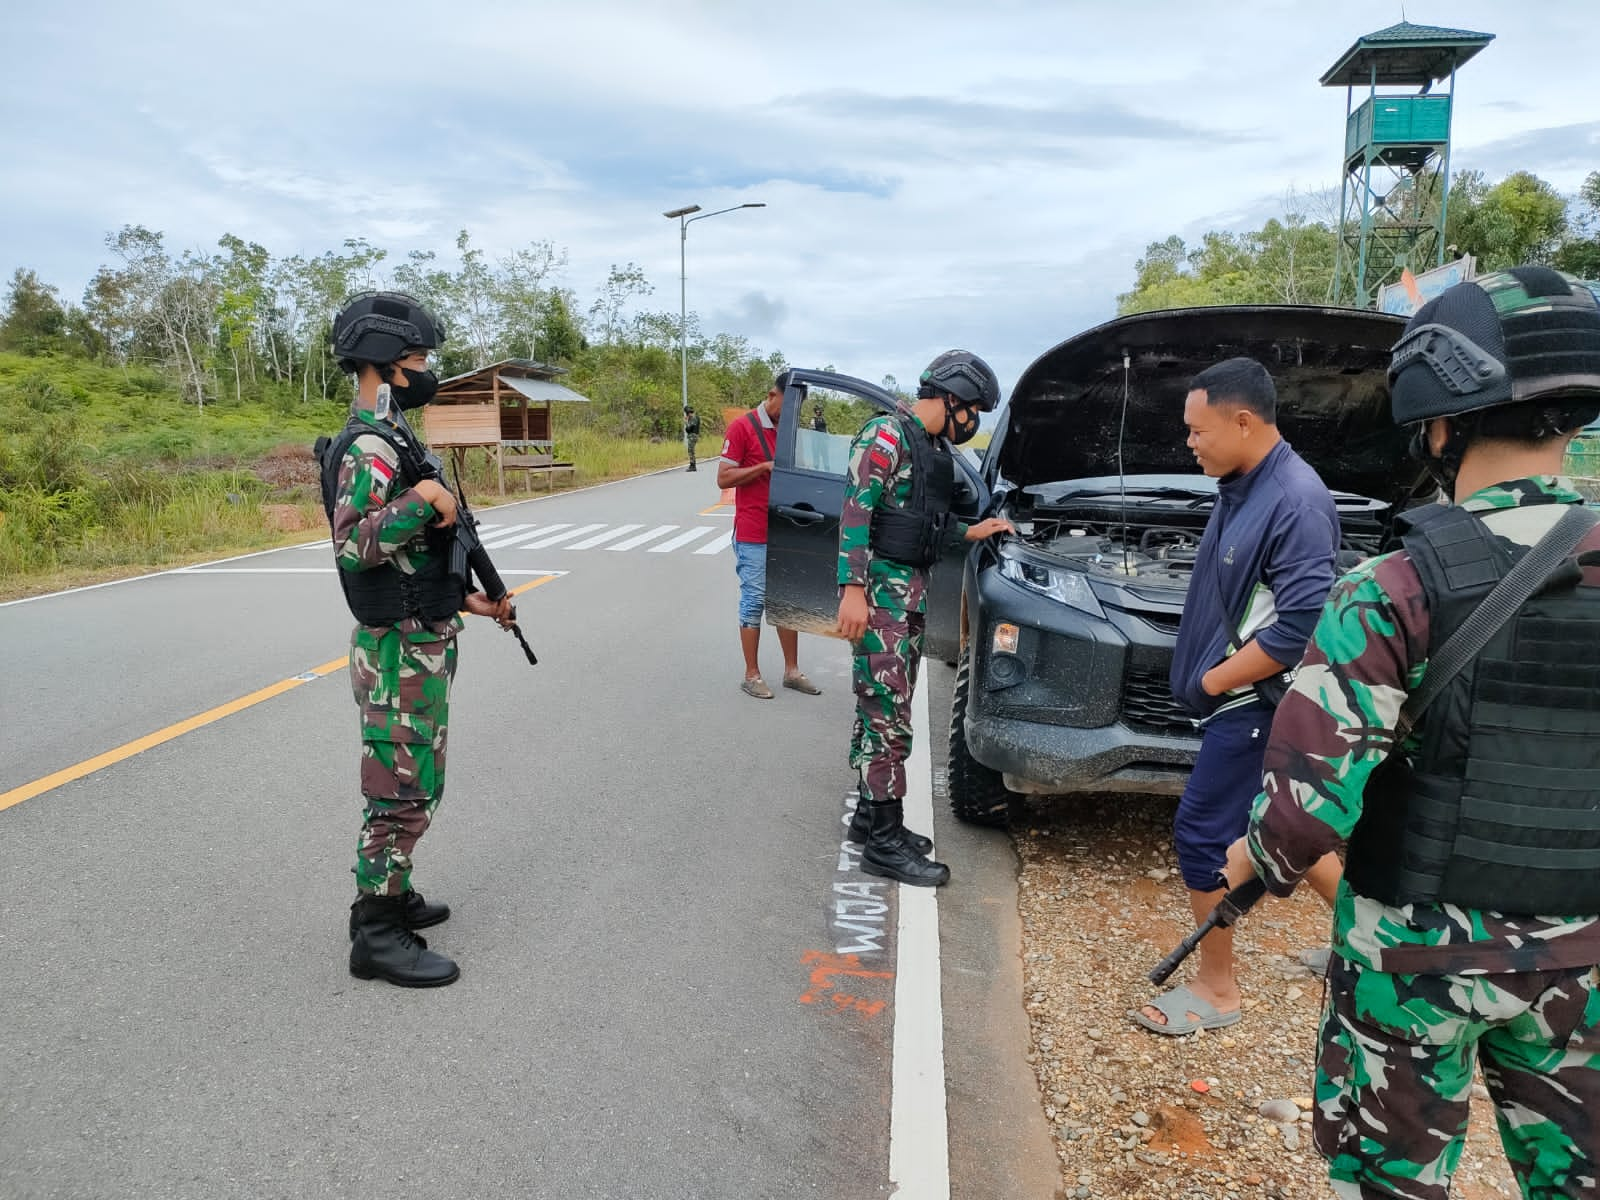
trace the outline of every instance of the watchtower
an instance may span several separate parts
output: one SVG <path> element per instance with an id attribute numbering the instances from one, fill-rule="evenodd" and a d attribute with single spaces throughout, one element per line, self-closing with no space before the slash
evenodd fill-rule
<path id="1" fill-rule="evenodd" d="M 1449 176 L 1451 120 L 1457 69 L 1494 39 L 1492 34 L 1403 22 L 1360 38 L 1321 78 L 1322 86 L 1347 88 L 1347 110 L 1340 203 L 1340 232 L 1334 279 L 1334 301 L 1370 308 L 1380 286 L 1398 280 L 1404 269 L 1420 272 L 1444 263 Z M 1435 84 L 1448 81 L 1449 92 L 1430 95 Z M 1359 88 L 1368 92 L 1358 108 L 1353 102 Z"/>

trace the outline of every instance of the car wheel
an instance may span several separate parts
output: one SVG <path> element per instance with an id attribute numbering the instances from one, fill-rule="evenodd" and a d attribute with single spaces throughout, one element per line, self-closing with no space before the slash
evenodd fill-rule
<path id="1" fill-rule="evenodd" d="M 970 687 L 971 652 L 961 657 L 957 671 L 952 702 L 947 775 L 949 799 L 953 814 L 961 821 L 982 826 L 1006 827 L 1015 796 L 1005 785 L 1002 774 L 985 766 L 972 757 L 966 742 L 964 724 Z"/>

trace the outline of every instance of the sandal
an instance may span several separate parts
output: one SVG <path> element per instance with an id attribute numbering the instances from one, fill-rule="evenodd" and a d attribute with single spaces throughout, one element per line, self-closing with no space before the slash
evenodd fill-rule
<path id="1" fill-rule="evenodd" d="M 1157 1022 L 1137 1009 L 1128 1009 L 1128 1016 L 1138 1024 L 1153 1032 L 1167 1036 L 1182 1036 L 1195 1031 L 1217 1029 L 1239 1023 L 1243 1011 L 1220 1012 L 1185 985 L 1171 990 L 1149 1002 L 1150 1006 L 1162 1013 L 1167 1019 L 1165 1024 Z"/>
<path id="2" fill-rule="evenodd" d="M 791 675 L 786 675 L 783 680 L 783 686 L 808 695 L 821 695 L 820 690 L 801 672 L 796 672 Z"/>
<path id="3" fill-rule="evenodd" d="M 760 677 L 745 679 L 741 684 L 741 689 L 745 694 L 758 699 L 770 700 L 774 698 L 774 694 Z"/>

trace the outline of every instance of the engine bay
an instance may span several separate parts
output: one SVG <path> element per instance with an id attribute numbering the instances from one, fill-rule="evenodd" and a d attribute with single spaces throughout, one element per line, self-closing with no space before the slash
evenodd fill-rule
<path id="1" fill-rule="evenodd" d="M 1092 574 L 1114 577 L 1136 577 L 1145 582 L 1185 589 L 1192 572 L 1202 530 L 1174 525 L 1093 521 L 1077 518 L 1036 518 L 1017 522 L 1017 540 L 1027 546 L 1030 553 L 1058 560 Z"/>

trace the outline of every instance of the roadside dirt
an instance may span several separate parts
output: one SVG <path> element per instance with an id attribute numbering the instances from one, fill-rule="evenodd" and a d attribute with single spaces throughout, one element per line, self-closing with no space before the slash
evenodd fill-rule
<path id="1" fill-rule="evenodd" d="M 1330 1195 L 1323 1162 L 1311 1145 L 1310 1104 L 1323 983 L 1297 962 L 1301 950 L 1326 943 L 1329 919 L 1325 906 L 1311 893 L 1261 906 L 1243 924 L 1238 937 L 1246 1017 L 1231 1028 L 1172 1039 L 1148 1033 L 1125 1017 L 1154 993 L 1145 976 L 1191 925 L 1171 843 L 1174 801 L 1147 797 L 1102 797 L 1032 804 L 1025 825 L 1014 833 L 1022 868 L 1018 898 L 1023 931 L 1024 1001 L 1033 1035 L 1030 1057 L 1063 1167 L 1064 1195 L 1071 1197 L 1202 1200 L 1258 1196 L 1298 1198 Z M 1518 1194 L 1499 1148 L 1491 1105 L 1480 1095 L 1472 1104 L 1471 1131 L 1452 1194 L 1465 1200 L 1489 1200 Z M 1290 1101 L 1300 1118 L 1282 1125 L 1259 1114 L 1263 1102 Z M 1183 983 L 1189 970 L 1182 967 L 1171 984 Z"/>

